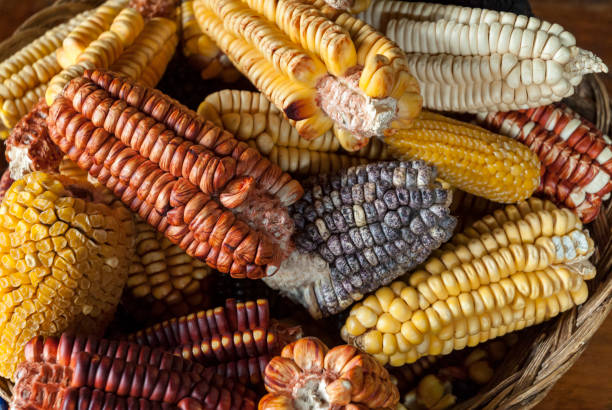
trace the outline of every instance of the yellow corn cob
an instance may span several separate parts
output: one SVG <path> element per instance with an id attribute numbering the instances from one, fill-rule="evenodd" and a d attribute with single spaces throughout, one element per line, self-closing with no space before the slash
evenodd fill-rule
<path id="1" fill-rule="evenodd" d="M 211 272 L 205 263 L 189 256 L 179 247 L 173 244 L 162 234 L 158 232 L 148 224 L 138 218 L 136 222 L 135 257 L 129 269 L 126 291 L 124 297 L 128 311 L 138 317 L 142 317 L 145 312 L 149 319 L 152 315 L 159 317 L 183 315 L 203 307 L 208 300 L 205 280 Z"/>
<path id="2" fill-rule="evenodd" d="M 124 8 L 115 16 L 107 31 L 102 32 L 97 38 L 90 42 L 76 58 L 76 62 L 65 68 L 58 74 L 52 78 L 45 93 L 45 97 L 48 105 L 52 104 L 56 96 L 60 93 L 67 82 L 76 77 L 83 74 L 86 69 L 101 68 L 108 68 L 113 62 L 117 60 L 124 50 L 132 44 L 139 33 L 143 30 L 144 24 L 143 18 L 136 10 L 129 8 Z M 86 41 L 85 36 L 81 40 Z"/>
<path id="3" fill-rule="evenodd" d="M 209 0 L 193 0 L 194 15 L 201 28 L 256 87 L 290 119 L 300 135 L 307 139 L 314 139 L 332 128 L 343 148 L 349 151 L 357 151 L 365 146 L 372 136 L 382 136 L 391 126 L 408 127 L 420 110 L 421 102 L 416 81 L 408 73 L 405 55 L 396 45 L 369 26 L 347 14 L 329 7 L 322 1 Z M 342 2 L 331 2 L 348 10 L 353 6 L 362 7 L 362 2 Z"/>
<path id="4" fill-rule="evenodd" d="M 35 335 L 54 336 L 66 331 L 101 335 L 112 318 L 126 280 L 134 226 L 131 215 L 127 209 L 117 203 L 110 206 L 99 200 L 93 186 L 61 176 L 34 172 L 15 182 L 7 192 L 0 207 L 0 301 L 0 376 L 12 378 L 16 365 L 23 360 L 23 346 Z"/>
<path id="5" fill-rule="evenodd" d="M 182 35 L 182 47 L 183 53 L 189 60 L 194 65 L 200 70 L 200 74 L 203 79 L 208 79 L 219 77 L 226 82 L 234 82 L 240 77 L 240 73 L 235 68 L 227 58 L 209 37 L 203 34 L 195 18 L 192 0 L 181 2 L 180 11 Z"/>
<path id="6" fill-rule="evenodd" d="M 425 113 L 415 120 L 412 128 L 399 130 L 395 134 L 387 136 L 385 140 L 393 156 L 405 159 L 421 159 L 436 165 L 440 177 L 452 185 L 469 193 L 480 196 L 496 202 L 509 203 L 527 199 L 539 185 L 540 165 L 538 157 L 525 146 L 512 139 L 489 132 L 476 126 L 449 119 L 437 114 Z"/>
<path id="7" fill-rule="evenodd" d="M 339 140 L 329 131 L 312 140 L 307 140 L 301 136 L 295 127 L 295 123 L 283 117 L 278 109 L 261 94 L 256 92 L 233 90 L 224 90 L 208 95 L 197 110 L 199 114 L 227 130 L 257 149 L 285 171 L 306 175 L 332 172 L 355 165 L 366 163 L 368 159 L 373 160 L 386 159 L 388 155 L 384 144 L 377 139 L 372 139 L 367 146 L 351 155 L 341 152 Z"/>
<path id="8" fill-rule="evenodd" d="M 70 32 L 63 41 L 61 47 L 56 50 L 57 60 L 63 69 L 77 63 L 77 59 L 84 51 L 90 43 L 100 36 L 104 31 L 108 30 L 115 17 L 116 17 L 122 9 L 118 7 L 111 7 L 105 4 L 97 8 L 85 19 Z"/>
<path id="9" fill-rule="evenodd" d="M 91 15 L 92 11 L 85 11 L 70 20 L 51 29 L 35 40 L 5 60 L 0 65 L 0 117 L 7 128 L 13 127 L 22 116 L 26 115 L 32 107 L 44 94 L 47 82 L 61 70 L 55 54 L 63 39 L 69 34 L 72 29 L 82 23 L 84 19 Z"/>
<path id="10" fill-rule="evenodd" d="M 484 218 L 453 238 L 442 250 L 423 264 L 423 269 L 414 272 L 407 281 L 397 281 L 379 290 L 354 306 L 342 330 L 342 337 L 376 357 L 381 362 L 396 366 L 412 362 L 425 355 L 446 354 L 453 350 L 475 345 L 506 333 L 539 323 L 585 301 L 588 293 L 585 280 L 595 277 L 595 267 L 587 261 L 594 249 L 594 244 L 577 216 L 567 209 L 558 209 L 551 203 L 535 199 L 515 205 L 511 205 Z"/>
<path id="11" fill-rule="evenodd" d="M 178 41 L 178 37 L 176 33 L 177 27 L 175 22 L 169 19 L 160 17 L 155 17 L 146 22 L 142 31 L 131 46 L 128 47 L 121 55 L 109 68 L 113 71 L 118 72 L 135 79 L 140 79 L 143 84 L 153 87 L 157 84 L 173 54 Z"/>

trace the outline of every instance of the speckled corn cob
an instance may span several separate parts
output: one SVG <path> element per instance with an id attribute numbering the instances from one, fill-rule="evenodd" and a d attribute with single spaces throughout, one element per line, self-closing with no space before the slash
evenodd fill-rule
<path id="1" fill-rule="evenodd" d="M 306 181 L 307 190 L 304 198 L 291 208 L 297 232 L 294 238 L 298 249 L 283 264 L 275 276 L 265 279 L 266 284 L 305 306 L 313 317 L 327 316 L 342 311 L 364 295 L 391 281 L 424 261 L 431 251 L 450 238 L 456 221 L 449 213 L 450 194 L 435 181 L 435 169 L 419 161 L 407 162 L 382 162 L 350 168 L 335 175 L 314 177 Z"/>
<path id="2" fill-rule="evenodd" d="M 437 166 L 440 177 L 454 186 L 464 191 L 496 202 L 511 203 L 529 198 L 539 185 L 540 165 L 537 156 L 523 145 L 507 137 L 492 133 L 476 126 L 449 119 L 440 115 L 431 113 L 423 113 L 414 123 L 412 128 L 399 131 L 385 138 L 391 154 L 399 158 L 424 160 Z"/>
<path id="3" fill-rule="evenodd" d="M 506 111 L 543 105 L 560 100 L 573 94 L 575 86 L 581 82 L 583 75 L 590 73 L 607 72 L 608 68 L 597 56 L 576 46 L 576 38 L 558 24 L 540 20 L 534 17 L 484 9 L 416 2 L 403 2 L 392 0 L 375 1 L 370 8 L 360 16 L 394 41 L 406 52 L 410 72 L 418 81 L 421 88 L 425 107 L 441 111 L 478 112 Z"/>
<path id="4" fill-rule="evenodd" d="M 588 293 L 585 280 L 595 277 L 595 267 L 587 261 L 594 249 L 594 244 L 576 215 L 566 209 L 558 209 L 550 202 L 530 198 L 530 201 L 509 206 L 485 217 L 457 235 L 434 256 L 423 264 L 423 268 L 411 274 L 408 281 L 396 281 L 388 287 L 383 287 L 354 306 L 342 330 L 342 338 L 374 355 L 382 363 L 398 366 L 412 362 L 425 355 L 447 354 L 453 350 L 475 345 L 506 333 L 539 323 L 585 301 Z"/>
<path id="5" fill-rule="evenodd" d="M 303 191 L 299 183 L 246 145 L 160 92 L 101 71 L 93 71 L 71 81 L 50 109 L 49 124 L 52 139 L 73 160 L 110 189 L 144 219 L 192 256 L 205 260 L 209 266 L 237 277 L 257 278 L 274 273 L 292 247 L 290 239 L 293 226 L 285 207 L 300 198 Z M 126 119 L 131 125 L 123 126 Z"/>
<path id="6" fill-rule="evenodd" d="M 410 122 L 419 112 L 421 103 L 417 84 L 408 73 L 403 53 L 396 45 L 370 27 L 360 22 L 349 15 L 316 2 L 295 2 L 287 0 L 271 3 L 254 0 L 243 2 L 236 0 L 194 0 L 193 5 L 196 18 L 204 33 L 210 37 L 248 79 L 290 119 L 296 121 L 295 126 L 304 139 L 313 139 L 323 134 L 336 124 L 335 132 L 342 146 L 349 151 L 356 151 L 363 147 L 371 137 L 381 135 L 393 125 L 409 126 Z M 309 30 L 295 30 L 301 26 Z"/>
<path id="7" fill-rule="evenodd" d="M 598 216 L 603 200 L 608 198 L 612 189 L 612 149 L 609 138 L 587 121 L 567 107 L 560 105 L 550 105 L 523 111 L 483 114 L 477 116 L 479 123 L 492 130 L 516 139 L 526 145 L 540 157 L 544 171 L 539 189 L 557 203 L 562 204 L 575 211 L 585 223 L 591 222 Z"/>
<path id="8" fill-rule="evenodd" d="M 62 69 L 56 58 L 56 50 L 60 47 L 62 42 L 72 29 L 82 23 L 84 19 L 91 15 L 92 11 L 85 11 L 63 24 L 56 26 L 5 60 L 0 65 L 0 117 L 7 128 L 13 127 L 36 103 L 44 94 L 48 81 Z"/>
<path id="9" fill-rule="evenodd" d="M 158 347 L 172 352 L 187 360 L 197 362 L 209 368 L 215 368 L 217 373 L 227 378 L 238 380 L 245 383 L 258 384 L 263 378 L 263 372 L 272 355 L 276 355 L 285 344 L 295 339 L 295 335 L 300 333 L 298 329 L 282 329 L 270 322 L 268 302 L 264 298 L 256 301 L 238 302 L 234 299 L 227 299 L 225 306 L 194 313 L 165 321 L 128 336 L 129 340 L 154 348 Z"/>
<path id="10" fill-rule="evenodd" d="M 94 396 L 95 392 L 103 392 L 107 395 L 112 395 L 115 403 L 122 397 L 149 400 L 161 407 L 163 404 L 174 405 L 169 408 L 186 409 L 209 407 L 228 410 L 232 408 L 255 409 L 256 394 L 231 380 L 221 384 L 207 380 L 197 373 L 183 370 L 163 369 L 147 364 L 139 364 L 114 357 L 94 355 L 81 350 L 69 363 L 41 362 L 23 362 L 17 370 L 17 381 L 11 407 L 18 409 L 47 408 L 74 408 L 87 405 L 101 406 L 104 399 Z M 114 409 L 122 408 L 116 405 L 108 405 Z"/>
<path id="11" fill-rule="evenodd" d="M 135 249 L 134 259 L 130 266 L 124 302 L 129 312 L 140 318 L 158 318 L 186 314 L 198 308 L 207 307 L 210 297 L 208 293 L 208 278 L 210 270 L 205 263 L 189 256 L 178 246 L 169 241 L 166 237 L 141 219 L 137 217 L 136 224 Z"/>
<path id="12" fill-rule="evenodd" d="M 0 209 L 1 220 L 0 237 L 0 261 L 3 267 L 0 285 L 3 303 L 0 318 L 0 375 L 12 379 L 15 367 L 23 356 L 23 346 L 35 335 L 53 335 L 66 330 L 80 331 L 100 335 L 112 318 L 126 279 L 133 231 L 133 222 L 128 211 L 120 205 L 109 206 L 99 201 L 92 186 L 62 177 L 36 171 L 15 182 L 5 196 Z"/>
<path id="13" fill-rule="evenodd" d="M 301 339 L 285 347 L 280 356 L 274 357 L 266 368 L 265 377 L 266 388 L 269 393 L 260 400 L 259 409 L 331 408 L 390 409 L 395 409 L 399 399 L 399 393 L 396 386 L 392 383 L 388 372 L 368 355 L 348 345 L 336 346 L 330 350 L 318 339 L 309 337 Z"/>
<path id="14" fill-rule="evenodd" d="M 254 147 L 285 171 L 305 175 L 316 175 L 322 173 L 334 172 L 348 167 L 365 163 L 369 160 L 384 160 L 389 156 L 385 145 L 377 138 L 371 139 L 366 146 L 350 155 L 341 150 L 338 138 L 330 131 L 310 141 L 300 136 L 292 121 L 284 118 L 277 108 L 268 102 L 262 94 L 256 92 L 233 90 L 222 90 L 208 96 L 198 109 L 199 114 L 231 132 Z"/>
<path id="15" fill-rule="evenodd" d="M 10 174 L 13 179 L 20 179 L 27 173 L 34 171 L 53 171 L 57 170 L 63 154 L 59 148 L 52 142 L 49 136 L 46 121 L 48 114 L 48 106 L 42 97 L 37 104 L 33 106 L 29 113 L 20 120 L 11 131 L 9 138 L 5 141 L 5 156 L 9 165 Z"/>
<path id="16" fill-rule="evenodd" d="M 200 70 L 200 74 L 203 79 L 221 78 L 225 82 L 234 82 L 241 76 L 240 72 L 235 68 L 227 57 L 219 49 L 209 37 L 203 34 L 195 18 L 192 0 L 182 0 L 180 8 L 181 15 L 182 43 L 182 48 L 183 54 L 193 66 Z"/>

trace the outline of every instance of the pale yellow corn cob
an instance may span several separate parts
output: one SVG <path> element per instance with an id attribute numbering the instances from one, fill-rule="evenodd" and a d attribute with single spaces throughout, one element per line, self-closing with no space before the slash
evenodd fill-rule
<path id="1" fill-rule="evenodd" d="M 109 68 L 113 71 L 122 73 L 134 79 L 139 79 L 148 86 L 155 86 L 163 74 L 176 46 L 178 39 L 176 34 L 177 26 L 175 22 L 169 19 L 160 17 L 155 17 L 146 22 L 143 29 L 135 40 Z"/>
<path id="2" fill-rule="evenodd" d="M 79 24 L 93 12 L 85 11 L 68 21 L 53 28 L 5 60 L 0 65 L 0 117 L 7 128 L 14 126 L 20 118 L 26 114 L 44 93 L 48 81 L 62 69 L 56 59 L 55 52 L 61 45 L 62 40 L 68 35 L 73 28 Z"/>
<path id="3" fill-rule="evenodd" d="M 0 294 L 2 301 L 0 312 L 0 376 L 13 379 L 15 366 L 23 360 L 23 347 L 35 335 L 55 336 L 65 331 L 101 335 L 112 319 L 126 281 L 134 230 L 132 215 L 117 200 L 110 206 L 99 199 L 93 186 L 57 175 L 34 172 L 15 182 L 7 192 L 0 206 Z"/>
<path id="4" fill-rule="evenodd" d="M 510 206 L 478 221 L 461 234 L 455 236 L 442 255 L 432 257 L 423 264 L 424 268 L 413 273 L 407 281 L 397 281 L 387 287 L 383 287 L 354 306 L 342 330 L 342 337 L 373 355 L 380 361 L 396 367 L 414 361 L 424 355 L 446 354 L 453 350 L 475 345 L 503 334 L 542 322 L 586 300 L 588 290 L 584 280 L 594 278 L 596 268 L 587 261 L 594 249 L 594 244 L 577 216 L 567 209 L 558 209 L 551 203 L 532 198 L 530 201 Z"/>
<path id="5" fill-rule="evenodd" d="M 108 30 L 116 16 L 120 13 L 121 8 L 103 5 L 93 10 L 91 14 L 72 30 L 63 41 L 61 47 L 57 49 L 56 53 L 57 59 L 62 68 L 64 68 L 77 63 L 77 58 L 84 52 L 88 45 L 100 36 L 103 32 Z"/>
<path id="6" fill-rule="evenodd" d="M 168 315 L 174 316 L 189 313 L 200 306 L 207 300 L 206 290 L 202 281 L 212 272 L 205 263 L 189 256 L 178 246 L 171 243 L 163 234 L 158 232 L 144 221 L 138 218 L 136 222 L 135 252 L 134 259 L 130 265 L 127 283 L 127 287 L 124 297 L 128 312 L 140 316 L 148 310 L 148 314 L 157 317 Z"/>
<path id="7" fill-rule="evenodd" d="M 201 70 L 200 74 L 203 79 L 211 79 L 219 76 L 224 82 L 231 82 L 235 81 L 240 77 L 240 73 L 209 37 L 204 34 L 200 28 L 196 20 L 193 9 L 193 0 L 188 0 L 181 3 L 180 10 L 183 54 L 188 58 L 191 63 Z"/>
<path id="8" fill-rule="evenodd" d="M 52 104 L 56 96 L 60 93 L 67 82 L 76 77 L 83 74 L 86 69 L 101 68 L 108 68 L 121 54 L 126 48 L 130 46 L 138 34 L 143 30 L 144 24 L 143 18 L 136 10 L 129 8 L 124 8 L 120 12 L 113 20 L 108 30 L 103 32 L 84 49 L 82 53 L 78 55 L 76 63 L 65 68 L 50 81 L 46 91 L 45 96 L 48 105 Z"/>
<path id="9" fill-rule="evenodd" d="M 414 121 L 412 128 L 399 130 L 394 134 L 384 138 L 390 149 L 391 154 L 399 158 L 412 159 L 422 159 L 437 166 L 440 177 L 452 185 L 469 193 L 480 196 L 496 202 L 511 203 L 529 198 L 539 185 L 540 163 L 536 155 L 525 146 L 512 139 L 489 132 L 472 125 L 466 125 L 457 121 L 449 120 L 442 116 L 430 113 Z"/>
<path id="10" fill-rule="evenodd" d="M 366 24 L 329 6 L 322 0 L 307 1 L 225 0 L 193 0 L 194 14 L 200 26 L 267 98 L 280 108 L 304 138 L 311 139 L 323 134 L 335 125 L 335 133 L 343 148 L 349 151 L 357 151 L 365 146 L 372 136 L 380 136 L 392 126 L 407 128 L 422 106 L 416 81 L 410 76 L 403 51 L 392 42 Z M 352 2 L 341 3 L 343 9 L 350 9 Z"/>
<path id="11" fill-rule="evenodd" d="M 580 83 L 584 74 L 595 72 L 607 72 L 607 67 L 597 56 L 576 46 L 576 38 L 558 24 L 553 24 L 536 18 L 491 10 L 436 4 L 383 0 L 373 3 L 369 9 L 360 16 L 399 44 L 408 55 L 408 63 L 411 73 L 420 83 L 426 107 L 438 110 L 472 112 L 515 110 L 548 104 L 573 94 L 574 86 Z"/>

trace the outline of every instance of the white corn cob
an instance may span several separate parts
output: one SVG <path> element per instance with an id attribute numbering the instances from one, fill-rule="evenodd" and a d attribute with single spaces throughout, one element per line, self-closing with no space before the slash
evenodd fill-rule
<path id="1" fill-rule="evenodd" d="M 597 56 L 576 46 L 576 38 L 561 26 L 532 17 L 484 9 L 426 3 L 403 2 L 392 0 L 381 0 L 373 3 L 368 10 L 360 14 L 363 19 L 384 33 L 398 44 L 407 54 L 410 72 L 418 81 L 421 88 L 425 107 L 438 110 L 466 112 L 503 111 L 528 108 L 558 101 L 573 94 L 575 85 L 579 84 L 585 73 L 607 72 L 607 67 Z"/>

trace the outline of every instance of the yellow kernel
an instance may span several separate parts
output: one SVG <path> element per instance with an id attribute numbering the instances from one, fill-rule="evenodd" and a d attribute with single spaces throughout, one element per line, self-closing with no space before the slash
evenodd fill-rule
<path id="1" fill-rule="evenodd" d="M 364 299 L 362 303 L 362 305 L 363 305 L 374 311 L 374 313 L 378 315 L 383 313 L 383 310 L 376 296 L 374 295 L 370 295 Z"/>
<path id="2" fill-rule="evenodd" d="M 383 313 L 378 319 L 376 324 L 376 328 L 380 331 L 384 333 L 395 333 L 399 332 L 401 327 L 401 323 L 394 319 L 392 315 L 388 313 Z"/>
<path id="3" fill-rule="evenodd" d="M 40 213 L 39 217 L 40 221 L 41 222 L 45 224 L 50 225 L 57 221 L 57 218 L 53 209 L 52 208 L 48 209 L 47 209 Z"/>
<path id="4" fill-rule="evenodd" d="M 29 208 L 23 213 L 23 218 L 27 223 L 32 224 L 37 223 L 39 219 L 39 212 L 37 211 L 33 208 Z"/>
<path id="5" fill-rule="evenodd" d="M 361 342 L 363 347 L 364 351 L 371 354 L 380 353 L 382 349 L 383 338 L 381 332 L 377 330 L 371 330 L 361 336 L 362 338 Z"/>
<path id="6" fill-rule="evenodd" d="M 62 235 L 67 231 L 69 227 L 66 223 L 61 221 L 58 221 L 53 224 L 49 230 L 49 234 L 52 236 L 57 236 Z"/>
<path id="7" fill-rule="evenodd" d="M 468 368 L 468 374 L 472 380 L 479 384 L 485 384 L 490 381 L 493 376 L 494 372 L 493 370 L 487 361 L 482 360 L 472 363 Z"/>
<path id="8" fill-rule="evenodd" d="M 389 307 L 392 302 L 395 298 L 394 292 L 388 287 L 382 287 L 375 292 L 376 297 L 380 305 L 384 312 L 389 312 Z"/>
<path id="9" fill-rule="evenodd" d="M 383 336 L 383 353 L 387 355 L 391 355 L 397 352 L 398 349 L 396 339 L 394 334 L 388 333 L 384 333 Z"/>
<path id="10" fill-rule="evenodd" d="M 38 224 L 36 224 L 31 227 L 30 236 L 31 240 L 36 241 L 40 241 L 48 237 L 49 235 L 49 230 L 46 225 Z"/>
<path id="11" fill-rule="evenodd" d="M 403 289 L 407 286 L 404 282 L 400 281 L 395 281 L 389 286 L 395 294 L 395 295 L 399 296 L 401 293 L 402 289 Z"/>
<path id="12" fill-rule="evenodd" d="M 53 250 L 53 244 L 51 238 L 47 238 L 36 242 L 35 247 L 37 251 L 43 252 L 47 252 Z"/>
<path id="13" fill-rule="evenodd" d="M 429 320 L 425 312 L 421 310 L 416 310 L 418 311 L 414 312 L 410 320 L 414 325 L 421 333 L 425 333 L 429 332 L 430 328 Z M 409 341 L 410 339 L 404 335 Z"/>
<path id="14" fill-rule="evenodd" d="M 375 326 L 377 322 L 378 318 L 375 312 L 373 312 L 368 306 L 362 305 L 354 309 L 352 313 L 356 318 L 363 326 L 367 328 L 371 328 Z"/>
<path id="15" fill-rule="evenodd" d="M 396 298 L 389 307 L 389 312 L 394 318 L 400 322 L 404 322 L 410 319 L 412 312 L 406 303 L 400 298 Z"/>
<path id="16" fill-rule="evenodd" d="M 402 324 L 401 329 L 401 334 L 405 339 L 409 343 L 413 345 L 418 345 L 423 342 L 423 334 L 412 321 L 407 321 Z"/>
<path id="17" fill-rule="evenodd" d="M 398 367 L 402 366 L 407 363 L 406 360 L 406 356 L 403 352 L 398 352 L 389 356 L 389 364 L 394 367 Z"/>
<path id="18" fill-rule="evenodd" d="M 367 329 L 353 316 L 349 316 L 346 321 L 345 325 L 346 329 L 350 335 L 354 336 L 358 336 L 364 333 Z"/>
<path id="19" fill-rule="evenodd" d="M 419 398 L 427 408 L 433 408 L 442 398 L 444 394 L 444 387 L 440 380 L 434 375 L 431 374 L 424 377 L 419 383 L 417 387 L 417 394 Z"/>
<path id="20" fill-rule="evenodd" d="M 402 289 L 400 295 L 402 299 L 412 311 L 419 309 L 418 294 L 415 288 L 411 286 L 409 286 Z"/>

